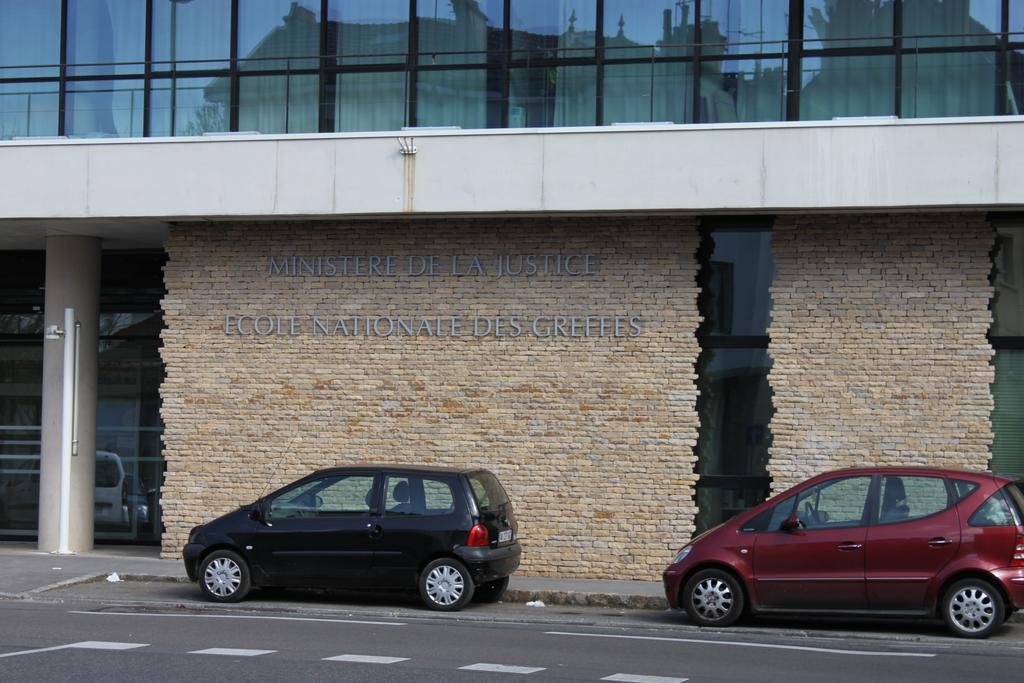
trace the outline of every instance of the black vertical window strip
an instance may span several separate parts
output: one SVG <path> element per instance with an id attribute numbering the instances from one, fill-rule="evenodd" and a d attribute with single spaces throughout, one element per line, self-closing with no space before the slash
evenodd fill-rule
<path id="1" fill-rule="evenodd" d="M 787 62 L 786 87 L 786 111 L 785 120 L 792 121 L 800 120 L 800 95 L 802 76 L 803 37 L 803 26 L 804 4 L 803 0 L 792 0 L 790 6 L 789 24 L 788 28 L 789 34 L 789 53 Z"/>
<path id="2" fill-rule="evenodd" d="M 151 137 L 151 127 L 150 120 L 152 111 L 151 94 L 152 83 L 153 23 L 153 0 L 146 0 L 144 51 L 144 80 L 143 103 L 143 137 Z M 175 128 L 176 103 L 172 97 L 170 104 L 170 126 L 169 135 L 174 136 Z M 175 88 L 176 70 L 176 64 L 172 63 L 172 88 Z"/>
<path id="3" fill-rule="evenodd" d="M 328 10 L 329 0 L 321 0 L 320 9 L 318 71 L 319 82 L 318 93 L 318 132 L 333 132 L 333 114 L 328 114 L 329 106 L 327 94 L 329 90 L 327 81 L 328 77 L 327 69 L 328 49 Z"/>
<path id="4" fill-rule="evenodd" d="M 894 66 L 895 70 L 894 79 L 895 90 L 894 97 L 894 113 L 897 118 L 902 118 L 902 103 L 903 71 L 902 67 L 903 59 L 903 0 L 895 0 L 893 8 L 893 45 L 895 52 Z"/>
<path id="5" fill-rule="evenodd" d="M 418 125 L 417 99 L 418 77 L 418 24 L 417 0 L 409 0 L 409 22 L 407 38 L 407 56 L 406 77 L 408 97 L 407 112 L 407 125 L 412 126 Z"/>
<path id="6" fill-rule="evenodd" d="M 696 0 L 694 7 L 694 22 L 693 45 L 691 49 L 691 93 L 691 121 L 695 123 L 701 122 L 701 80 L 700 76 L 703 34 L 702 21 L 702 0 Z"/>
<path id="7" fill-rule="evenodd" d="M 229 105 L 229 131 L 238 131 L 239 127 L 240 86 L 239 75 L 238 52 L 239 0 L 232 0 L 231 7 L 230 48 L 230 87 L 231 91 Z"/>
<path id="8" fill-rule="evenodd" d="M 67 70 L 68 14 L 68 0 L 62 0 L 61 5 L 60 48 L 59 46 L 60 58 L 58 92 L 58 135 L 64 137 L 67 133 L 66 118 Z"/>
<path id="9" fill-rule="evenodd" d="M 604 79 L 604 0 L 597 0 L 596 7 L 595 56 L 595 72 L 596 76 L 595 91 L 595 125 L 603 125 L 603 101 Z M 654 101 L 654 93 L 652 88 L 651 100 Z"/>

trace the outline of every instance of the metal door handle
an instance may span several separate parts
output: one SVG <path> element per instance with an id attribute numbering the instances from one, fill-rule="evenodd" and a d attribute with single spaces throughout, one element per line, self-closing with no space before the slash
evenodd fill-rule
<path id="1" fill-rule="evenodd" d="M 951 540 L 943 538 L 935 538 L 928 541 L 928 545 L 932 547 L 939 547 L 949 545 L 953 543 Z"/>
<path id="2" fill-rule="evenodd" d="M 837 546 L 839 550 L 845 551 L 852 550 L 858 550 L 863 547 L 861 543 L 845 542 L 847 543 L 841 543 Z"/>

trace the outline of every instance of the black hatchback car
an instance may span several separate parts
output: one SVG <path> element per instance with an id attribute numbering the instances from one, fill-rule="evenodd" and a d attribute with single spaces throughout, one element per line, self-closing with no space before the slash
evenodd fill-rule
<path id="1" fill-rule="evenodd" d="M 182 555 L 189 578 L 198 582 L 204 595 L 217 602 L 234 602 L 243 599 L 252 587 L 314 587 L 348 589 L 417 589 L 427 607 L 448 612 L 463 608 L 471 599 L 493 603 L 503 596 L 510 576 L 519 566 L 521 551 L 511 501 L 491 471 L 381 465 L 324 469 L 311 474 L 229 514 L 192 529 Z"/>

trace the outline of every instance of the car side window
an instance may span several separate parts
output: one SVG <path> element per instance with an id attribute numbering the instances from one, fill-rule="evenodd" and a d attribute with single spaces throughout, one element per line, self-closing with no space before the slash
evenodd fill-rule
<path id="1" fill-rule="evenodd" d="M 345 515 L 363 515 L 369 513 L 373 495 L 374 479 L 373 475 L 353 475 L 328 477 L 312 480 L 285 492 L 271 501 L 269 510 L 271 519 L 276 520 L 300 517 L 325 517 Z"/>
<path id="2" fill-rule="evenodd" d="M 969 526 L 976 527 L 1011 526 L 1016 526 L 1016 520 L 1002 491 L 997 491 L 984 502 L 971 516 L 968 522 Z"/>
<path id="3" fill-rule="evenodd" d="M 741 529 L 742 532 L 755 532 L 780 531 L 782 522 L 789 517 L 792 513 L 794 505 L 794 497 L 790 497 L 768 509 L 764 510 L 746 523 Z"/>
<path id="4" fill-rule="evenodd" d="M 921 476 L 887 475 L 882 477 L 879 499 L 878 524 L 891 524 L 923 518 L 945 510 L 952 505 L 944 479 L 939 477 Z"/>
<path id="5" fill-rule="evenodd" d="M 795 513 L 802 526 L 808 529 L 842 528 L 860 526 L 863 522 L 864 510 L 871 481 L 870 476 L 855 476 L 825 481 L 800 493 L 797 499 Z"/>
<path id="6" fill-rule="evenodd" d="M 454 511 L 455 501 L 451 486 L 446 480 L 423 476 L 392 475 L 387 477 L 385 488 L 385 516 L 435 516 L 449 514 Z"/>

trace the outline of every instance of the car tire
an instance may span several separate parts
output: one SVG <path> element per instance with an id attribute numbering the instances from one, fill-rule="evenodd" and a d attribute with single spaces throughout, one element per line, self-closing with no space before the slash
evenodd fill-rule
<path id="1" fill-rule="evenodd" d="M 509 578 L 507 576 L 497 580 L 481 584 L 475 588 L 474 600 L 480 603 L 497 603 L 503 598 L 509 585 Z"/>
<path id="2" fill-rule="evenodd" d="M 475 591 L 472 579 L 464 564 L 453 558 L 440 558 L 429 563 L 421 572 L 418 583 L 420 596 L 428 608 L 439 611 L 456 611 L 461 609 L 472 600 Z"/>
<path id="3" fill-rule="evenodd" d="M 201 590 L 205 597 L 216 602 L 228 603 L 241 601 L 251 589 L 251 579 L 249 567 L 244 559 L 234 551 L 224 549 L 212 552 L 204 558 L 199 567 L 198 577 Z"/>
<path id="4" fill-rule="evenodd" d="M 980 639 L 988 637 L 1004 623 L 1006 610 L 1001 594 L 990 582 L 979 578 L 968 578 L 953 584 L 944 594 L 941 609 L 942 616 L 947 626 L 952 633 L 960 637 Z"/>
<path id="5" fill-rule="evenodd" d="M 731 625 L 737 621 L 743 613 L 745 606 L 745 596 L 742 587 L 737 579 L 727 572 L 716 569 L 707 569 L 695 573 L 685 584 L 681 597 L 682 606 L 692 621 L 699 626 L 712 626 L 723 627 Z"/>

